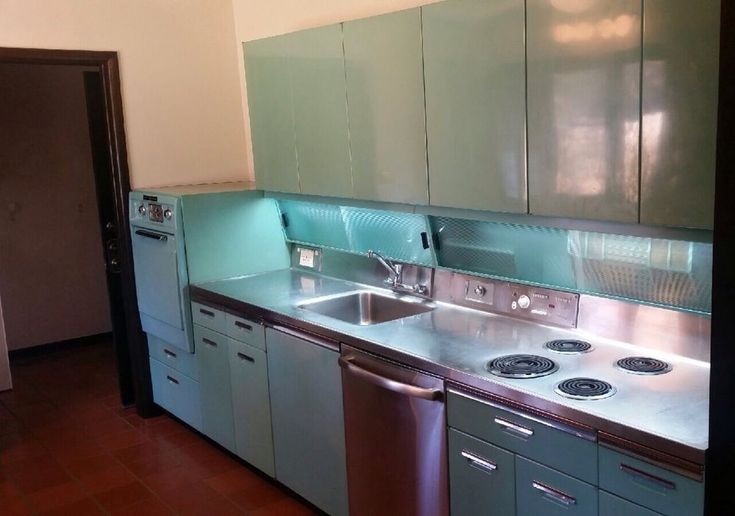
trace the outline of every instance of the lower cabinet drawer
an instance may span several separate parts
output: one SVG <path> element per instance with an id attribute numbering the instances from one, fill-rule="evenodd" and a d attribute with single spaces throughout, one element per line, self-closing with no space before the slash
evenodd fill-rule
<path id="1" fill-rule="evenodd" d="M 456 516 L 471 516 L 496 514 L 500 516 L 515 514 L 515 459 L 513 454 L 460 432 L 450 428 L 448 433 L 449 447 L 449 467 L 451 515 Z"/>
<path id="2" fill-rule="evenodd" d="M 658 513 L 603 491 L 599 491 L 599 516 L 662 516 Z"/>
<path id="3" fill-rule="evenodd" d="M 493 403 L 449 390 L 448 395 L 447 408 L 449 426 L 480 438 L 508 450 L 532 459 L 592 484 L 596 484 L 598 476 L 598 460 L 597 443 L 582 436 L 573 429 L 561 429 L 562 426 L 504 408 Z"/>
<path id="4" fill-rule="evenodd" d="M 599 450 L 600 471 L 599 482 L 600 488 L 668 516 L 694 516 L 703 514 L 704 504 L 704 487 L 702 483 L 600 445 Z"/>
<path id="5" fill-rule="evenodd" d="M 154 401 L 169 412 L 196 429 L 200 431 L 202 421 L 200 409 L 200 398 L 198 382 L 151 357 L 150 362 L 152 384 Z"/>
<path id="6" fill-rule="evenodd" d="M 225 319 L 226 314 L 222 311 L 196 302 L 192 302 L 191 305 L 193 323 L 224 334 L 226 326 Z"/>
<path id="7" fill-rule="evenodd" d="M 516 455 L 516 484 L 517 516 L 546 516 L 565 515 L 594 516 L 598 514 L 598 491 L 596 487 L 522 457 Z"/>
<path id="8" fill-rule="evenodd" d="M 234 339 L 245 343 L 260 349 L 265 350 L 265 329 L 263 325 L 246 318 L 227 313 L 225 317 L 225 333 L 230 337 Z"/>
<path id="9" fill-rule="evenodd" d="M 155 336 L 147 334 L 149 353 L 150 357 L 196 380 L 199 380 L 199 372 L 198 363 L 194 354 L 186 352 L 177 347 L 171 345 L 165 341 Z"/>

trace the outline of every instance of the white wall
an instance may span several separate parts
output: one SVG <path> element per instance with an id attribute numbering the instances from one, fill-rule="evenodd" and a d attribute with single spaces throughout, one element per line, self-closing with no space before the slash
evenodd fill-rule
<path id="1" fill-rule="evenodd" d="M 107 332 L 111 329 L 104 260 L 102 248 L 83 79 L 84 67 L 0 64 L 0 240 L 0 293 L 4 302 L 4 324 L 7 346 L 11 350 Z"/>
<path id="2" fill-rule="evenodd" d="M 381 14 L 433 3 L 440 0 L 322 0 L 315 2 L 300 0 L 232 0 L 235 20 L 235 39 L 240 65 L 243 61 L 242 42 L 319 26 Z M 248 154 L 248 178 L 254 178 L 252 155 L 252 149 L 246 91 L 244 67 L 239 65 L 240 80 L 242 85 L 243 124 L 245 128 Z"/>
<path id="3" fill-rule="evenodd" d="M 231 0 L 0 0 L 0 46 L 118 51 L 119 52 L 127 143 L 132 187 L 141 187 L 246 179 L 246 146 L 240 105 L 241 99 Z"/>

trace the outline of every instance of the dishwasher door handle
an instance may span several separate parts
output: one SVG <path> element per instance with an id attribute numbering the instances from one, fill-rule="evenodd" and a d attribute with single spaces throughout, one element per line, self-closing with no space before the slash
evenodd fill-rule
<path id="1" fill-rule="evenodd" d="M 362 368 L 352 363 L 353 357 L 340 356 L 338 362 L 341 367 L 355 376 L 366 381 L 390 391 L 412 397 L 433 401 L 442 401 L 444 396 L 443 390 L 429 389 L 397 381 L 383 376 Z"/>

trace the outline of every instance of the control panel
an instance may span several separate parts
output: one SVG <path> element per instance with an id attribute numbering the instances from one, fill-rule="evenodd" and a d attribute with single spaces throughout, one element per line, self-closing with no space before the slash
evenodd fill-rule
<path id="1" fill-rule="evenodd" d="M 142 223 L 150 227 L 167 227 L 171 228 L 175 227 L 175 200 L 152 195 L 139 195 L 135 198 L 131 196 L 130 209 L 130 216 L 131 222 L 139 224 Z"/>
<path id="2" fill-rule="evenodd" d="M 495 280 L 456 274 L 452 278 L 452 284 L 451 289 L 453 302 L 477 309 L 564 327 L 576 327 L 578 310 L 579 294 L 571 293 Z"/>

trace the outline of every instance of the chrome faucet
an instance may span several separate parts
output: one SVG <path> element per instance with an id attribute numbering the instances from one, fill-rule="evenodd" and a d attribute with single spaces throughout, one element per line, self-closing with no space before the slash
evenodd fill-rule
<path id="1" fill-rule="evenodd" d="M 367 255 L 370 258 L 374 258 L 385 268 L 389 271 L 389 276 L 385 281 L 394 291 L 402 291 L 422 295 L 428 295 L 428 288 L 424 285 L 419 284 L 413 285 L 407 285 L 402 282 L 403 269 L 403 265 L 399 263 L 396 263 L 384 257 L 379 253 L 372 250 L 368 250 Z"/>

